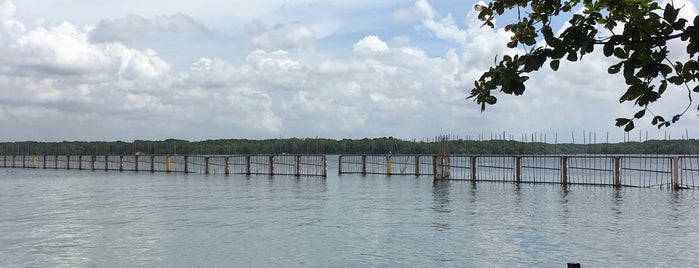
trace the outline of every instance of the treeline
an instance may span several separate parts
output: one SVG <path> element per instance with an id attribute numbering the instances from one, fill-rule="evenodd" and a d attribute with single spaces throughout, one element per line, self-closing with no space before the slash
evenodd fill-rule
<path id="1" fill-rule="evenodd" d="M 53 142 L 0 142 L 0 155 L 116 155 L 120 154 L 127 155 L 139 152 L 143 154 L 229 155 L 240 154 L 393 154 L 435 154 L 445 151 L 454 154 L 682 154 L 699 154 L 699 140 L 651 140 L 643 142 L 636 142 L 592 144 L 551 144 L 536 142 L 524 142 L 504 140 L 475 141 L 469 140 L 452 140 L 445 144 L 435 140 L 411 141 L 390 137 L 367 139 L 301 139 L 297 138 L 257 140 L 239 139 L 229 139 L 198 141 L 191 141 L 172 139 L 157 141 L 138 140 L 131 142 L 118 141 L 110 142 L 91 142 L 75 141 Z"/>

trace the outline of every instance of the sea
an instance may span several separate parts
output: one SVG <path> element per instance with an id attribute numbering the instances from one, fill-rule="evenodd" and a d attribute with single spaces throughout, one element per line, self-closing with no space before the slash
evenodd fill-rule
<path id="1" fill-rule="evenodd" d="M 565 267 L 569 263 L 578 263 L 583 267 L 699 267 L 699 191 L 602 186 L 455 181 L 435 181 L 429 176 L 340 175 L 331 161 L 327 177 L 214 175 L 167 173 L 0 168 L 0 267 Z"/>

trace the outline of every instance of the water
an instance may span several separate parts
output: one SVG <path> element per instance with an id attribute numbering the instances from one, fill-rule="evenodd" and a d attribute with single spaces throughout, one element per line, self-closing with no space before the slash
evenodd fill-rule
<path id="1" fill-rule="evenodd" d="M 331 166 L 328 178 L 203 175 L 183 174 L 15 169 L 0 169 L 0 267 L 435 267 L 565 267 L 566 262 L 579 262 L 584 267 L 699 267 L 699 191 L 692 190 L 675 192 L 669 190 L 583 186 L 564 187 L 557 185 L 494 183 L 458 181 L 433 182 L 430 177 L 338 175 Z"/>

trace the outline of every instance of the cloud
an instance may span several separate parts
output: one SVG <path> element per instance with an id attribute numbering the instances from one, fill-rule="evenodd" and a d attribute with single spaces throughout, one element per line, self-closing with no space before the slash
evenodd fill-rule
<path id="1" fill-rule="evenodd" d="M 316 43 L 316 39 L 315 32 L 308 26 L 299 22 L 288 24 L 278 24 L 271 27 L 267 26 L 262 20 L 257 19 L 251 21 L 245 26 L 246 32 L 250 37 L 249 45 L 252 49 L 273 50 L 277 50 L 281 49 L 288 50 L 314 50 Z"/>
<path id="2" fill-rule="evenodd" d="M 500 29 L 481 28 L 473 10 L 461 19 L 445 14 L 437 2 L 419 0 L 406 9 L 414 12 L 417 31 L 408 33 L 378 30 L 355 32 L 319 37 L 317 21 L 275 23 L 269 19 L 249 20 L 237 34 L 223 35 L 217 30 L 201 38 L 200 42 L 219 42 L 221 50 L 201 49 L 187 42 L 174 47 L 134 48 L 121 41 L 150 35 L 158 42 L 158 33 L 198 31 L 189 27 L 186 19 L 174 19 L 182 23 L 167 24 L 167 15 L 144 20 L 141 29 L 132 23 L 143 18 L 104 20 L 94 27 L 62 22 L 47 26 L 27 27 L 16 19 L 12 3 L 7 1 L 0 5 L 0 105 L 0 140 L 148 139 L 181 138 L 186 139 L 304 137 L 356 138 L 390 136 L 413 139 L 448 133 L 466 135 L 491 132 L 526 133 L 533 132 L 564 133 L 581 130 L 598 131 L 613 129 L 613 117 L 634 111 L 634 107 L 617 105 L 623 82 L 606 74 L 607 59 L 599 55 L 588 55 L 583 62 L 561 64 L 559 72 L 544 70 L 532 76 L 524 96 L 516 97 L 497 93 L 500 102 L 483 113 L 467 97 L 474 80 L 492 64 L 495 56 L 518 52 L 505 46 L 510 34 Z M 169 53 L 187 54 L 192 59 L 177 64 L 162 55 Z M 431 50 L 425 43 L 444 45 L 444 50 Z M 387 21 L 397 8 L 386 8 Z M 697 126 L 698 121 L 690 117 L 687 126 Z M 131 28 L 136 33 L 121 33 Z M 236 41 L 247 45 L 235 46 Z"/>
<path id="3" fill-rule="evenodd" d="M 384 52 L 388 50 L 389 50 L 389 48 L 387 44 L 376 36 L 372 35 L 365 37 L 354 45 L 354 51 L 356 52 L 360 52 L 366 50 L 374 52 Z"/>
<path id="4" fill-rule="evenodd" d="M 210 31 L 207 27 L 197 22 L 189 16 L 180 13 L 178 14 L 163 16 L 159 16 L 149 19 L 136 15 L 130 15 L 124 18 L 100 21 L 89 34 L 89 40 L 93 42 L 102 42 L 125 41 L 144 37 L 152 34 L 165 33 L 209 33 Z"/>

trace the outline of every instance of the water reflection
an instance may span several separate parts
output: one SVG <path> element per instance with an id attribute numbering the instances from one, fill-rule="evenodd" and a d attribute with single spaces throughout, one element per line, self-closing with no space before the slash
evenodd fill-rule
<path id="1" fill-rule="evenodd" d="M 695 191 L 671 191 L 648 189 L 497 183 L 473 183 L 469 181 L 434 181 L 430 178 L 372 176 L 331 176 L 326 179 L 288 176 L 221 176 L 17 170 L 10 176 L 0 176 L 0 250 L 3 254 L 0 267 L 119 267 L 123 266 L 178 267 L 244 266 L 251 267 L 422 267 L 445 266 L 502 267 L 560 267 L 570 261 L 581 262 L 586 267 L 625 267 L 630 266 L 699 267 L 696 229 L 699 225 L 699 199 Z"/>

